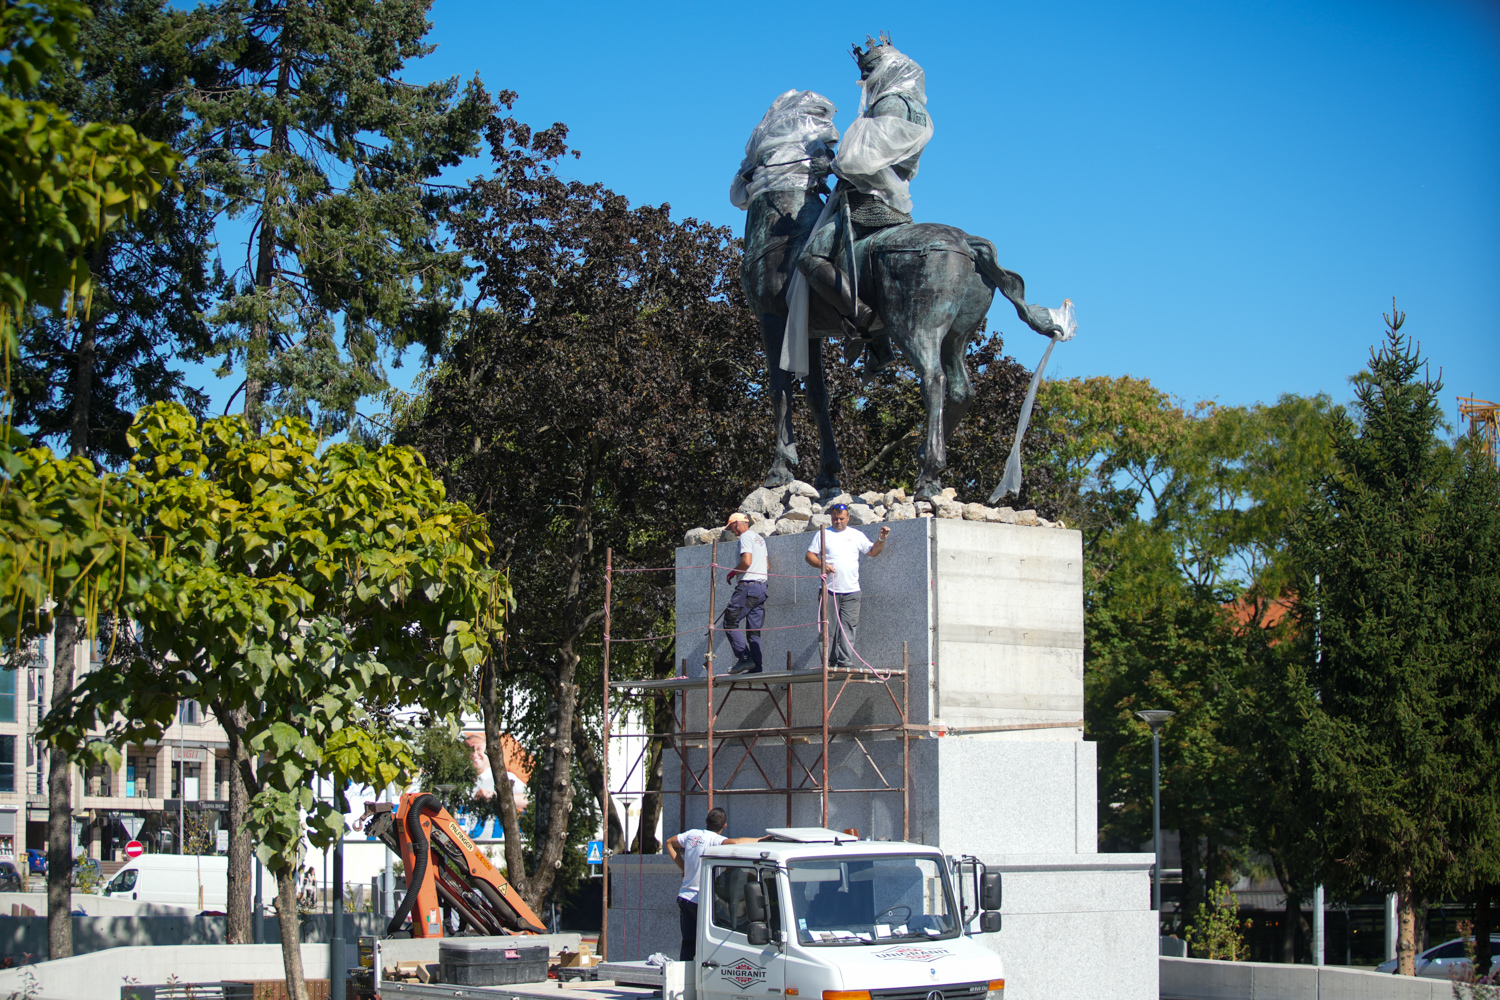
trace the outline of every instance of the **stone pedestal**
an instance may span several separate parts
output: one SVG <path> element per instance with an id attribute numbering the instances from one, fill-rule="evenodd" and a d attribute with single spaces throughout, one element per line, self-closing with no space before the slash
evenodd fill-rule
<path id="1" fill-rule="evenodd" d="M 895 522 L 883 554 L 861 562 L 862 610 L 856 648 L 868 668 L 897 675 L 829 685 L 828 826 L 879 839 L 904 839 L 979 858 L 1005 874 L 1004 930 L 984 938 L 1006 961 L 1008 1000 L 1038 1000 L 1086 995 L 1150 1000 L 1157 996 L 1155 915 L 1149 910 L 1150 855 L 1098 855 L 1095 745 L 1083 740 L 1083 619 L 1081 534 L 1067 529 L 937 519 Z M 819 580 L 803 558 L 816 532 L 768 538 L 770 580 L 763 639 L 766 673 L 760 677 L 721 676 L 734 659 L 721 630 L 715 632 L 715 732 L 754 733 L 720 743 L 714 762 L 714 803 L 728 809 L 730 836 L 751 836 L 770 826 L 823 826 L 822 680 L 788 684 L 822 665 L 818 633 Z M 620 857 L 611 861 L 611 959 L 640 959 L 657 949 L 673 955 L 677 872 L 668 860 Z M 707 626 L 730 599 L 724 573 L 738 561 L 738 543 L 722 542 L 677 550 L 677 656 L 689 679 L 705 677 Z M 667 757 L 664 835 L 702 826 L 708 803 L 703 740 L 686 751 L 686 767 Z M 705 690 L 686 689 L 685 732 L 707 728 Z M 877 525 L 849 529 L 877 537 Z M 717 576 L 710 606 L 709 573 Z"/>

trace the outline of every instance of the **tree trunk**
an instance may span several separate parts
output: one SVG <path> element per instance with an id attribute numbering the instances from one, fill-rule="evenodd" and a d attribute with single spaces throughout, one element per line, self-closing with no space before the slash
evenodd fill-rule
<path id="1" fill-rule="evenodd" d="M 604 805 L 604 781 L 601 760 L 582 727 L 575 727 L 573 741 L 580 768 L 588 783 L 590 792 L 603 811 Z M 625 833 L 616 811 L 611 807 L 608 816 L 608 831 L 605 840 L 608 850 L 613 853 L 622 853 L 630 849 L 625 843 Z"/>
<path id="2" fill-rule="evenodd" d="M 94 369 L 96 358 L 96 321 L 86 315 L 80 323 L 78 344 L 75 354 L 75 366 L 73 377 L 69 438 L 71 458 L 86 457 L 88 452 L 90 407 Z M 96 269 L 102 266 L 102 254 L 96 254 L 90 265 Z"/>
<path id="3" fill-rule="evenodd" d="M 70 881 L 73 867 L 72 802 L 71 761 L 66 751 L 54 744 L 49 749 L 47 844 L 48 862 L 48 960 L 71 957 L 73 953 Z M 79 621 L 70 615 L 56 618 L 51 700 L 51 711 L 64 711 L 72 697 Z"/>
<path id="4" fill-rule="evenodd" d="M 300 951 L 300 918 L 297 907 L 295 879 L 296 873 L 294 867 L 276 871 L 278 920 L 288 998 L 292 1000 L 309 1000 Z"/>
<path id="5" fill-rule="evenodd" d="M 262 428 L 265 385 L 259 373 L 267 362 L 270 348 L 268 323 L 257 321 L 251 325 L 249 346 L 246 359 L 245 407 L 244 412 L 254 432 L 258 434 Z M 274 283 L 275 273 L 276 228 L 266 218 L 268 211 L 263 211 L 260 219 L 254 285 L 263 293 L 268 293 Z M 289 144 L 286 124 L 273 125 L 269 152 L 272 156 L 285 152 Z M 290 84 L 290 59 L 283 58 L 279 68 L 275 98 L 278 104 L 283 100 Z M 265 196 L 268 206 L 274 197 L 271 188 L 278 180 L 275 176 L 267 178 Z"/>
<path id="6" fill-rule="evenodd" d="M 249 755 L 240 736 L 247 714 L 244 709 L 229 709 L 220 702 L 214 706 L 216 716 L 224 722 L 230 748 L 228 825 L 229 829 L 226 926 L 227 939 L 230 944 L 253 944 L 253 878 L 251 862 L 251 840 L 245 820 L 248 804 L 247 790 L 241 768 L 248 766 Z"/>
<path id="7" fill-rule="evenodd" d="M 1416 952 L 1416 920 L 1413 879 L 1411 869 L 1403 869 L 1398 875 L 1396 887 L 1398 936 L 1397 949 L 1397 975 L 1412 976 L 1416 973 L 1414 967 Z"/>
<path id="8" fill-rule="evenodd" d="M 1476 889 L 1473 906 L 1473 932 L 1475 936 L 1475 972 L 1477 977 L 1484 977 L 1490 970 L 1493 958 L 1491 946 L 1491 905 L 1494 885 L 1484 882 Z"/>
<path id="9" fill-rule="evenodd" d="M 1292 964 L 1296 963 L 1296 946 L 1301 917 L 1300 896 L 1291 882 L 1286 866 L 1280 857 L 1273 853 L 1272 858 L 1273 867 L 1284 892 L 1285 897 L 1281 943 L 1281 963 Z"/>
<path id="10" fill-rule="evenodd" d="M 1181 901 L 1179 905 L 1179 922 L 1183 932 L 1195 922 L 1204 897 L 1201 874 L 1200 839 L 1198 830 L 1185 828 L 1179 831 L 1182 878 Z"/>

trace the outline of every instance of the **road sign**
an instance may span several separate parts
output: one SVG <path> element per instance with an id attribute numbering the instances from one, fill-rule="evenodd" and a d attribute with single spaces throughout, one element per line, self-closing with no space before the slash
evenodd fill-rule
<path id="1" fill-rule="evenodd" d="M 589 840 L 587 846 L 586 863 L 591 864 L 602 864 L 603 858 L 603 840 Z"/>
<path id="2" fill-rule="evenodd" d="M 132 859 L 139 857 L 144 853 L 144 847 L 139 841 L 133 840 L 127 843 L 124 848 L 125 854 Z"/>

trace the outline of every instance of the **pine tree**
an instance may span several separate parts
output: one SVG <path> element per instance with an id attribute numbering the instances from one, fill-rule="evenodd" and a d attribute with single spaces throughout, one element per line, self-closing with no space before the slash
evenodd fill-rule
<path id="1" fill-rule="evenodd" d="M 1493 778 L 1475 773 L 1472 762 L 1489 758 L 1491 744 L 1475 702 L 1476 689 L 1472 658 L 1464 655 L 1454 611 L 1468 606 L 1452 553 L 1452 494 L 1456 465 L 1452 451 L 1439 441 L 1441 382 L 1431 377 L 1415 346 L 1400 332 L 1405 316 L 1392 309 L 1385 342 L 1355 381 L 1354 416 L 1335 423 L 1334 444 L 1339 471 L 1326 478 L 1292 534 L 1292 550 L 1299 568 L 1300 624 L 1313 700 L 1305 736 L 1319 796 L 1326 810 L 1321 819 L 1336 878 L 1351 892 L 1373 883 L 1399 894 L 1399 972 L 1412 975 L 1419 915 L 1425 900 L 1457 886 L 1473 833 L 1467 818 L 1476 793 L 1493 785 Z"/>
<path id="2" fill-rule="evenodd" d="M 254 427 L 275 412 L 313 417 L 323 431 L 370 432 L 356 421 L 360 398 L 386 387 L 385 362 L 413 344 L 436 353 L 450 330 L 465 268 L 460 254 L 445 245 L 440 226 L 451 197 L 438 175 L 476 151 L 490 99 L 476 78 L 461 89 L 456 78 L 424 85 L 407 84 L 400 75 L 407 62 L 427 54 L 428 0 L 221 0 L 193 10 L 176 41 L 195 60 L 193 81 L 182 97 L 196 123 L 189 149 L 202 183 L 228 219 L 236 220 L 246 241 L 227 256 L 236 264 L 210 317 L 225 375 L 237 368 L 243 375 L 244 408 Z"/>

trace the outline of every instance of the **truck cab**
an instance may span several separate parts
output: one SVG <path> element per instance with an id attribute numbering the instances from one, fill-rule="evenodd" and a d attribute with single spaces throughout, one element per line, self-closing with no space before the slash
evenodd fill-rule
<path id="1" fill-rule="evenodd" d="M 768 838 L 758 843 L 720 846 L 704 851 L 701 863 L 696 961 L 688 972 L 699 1000 L 940 1000 L 1003 1000 L 1004 974 L 1001 958 L 972 935 L 999 930 L 1000 877 L 972 858 L 954 862 L 932 847 L 902 842 L 866 841 L 830 830 L 798 828 L 768 831 Z"/>

